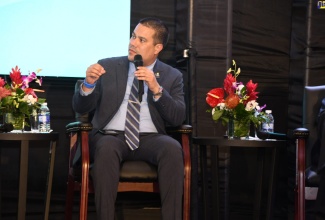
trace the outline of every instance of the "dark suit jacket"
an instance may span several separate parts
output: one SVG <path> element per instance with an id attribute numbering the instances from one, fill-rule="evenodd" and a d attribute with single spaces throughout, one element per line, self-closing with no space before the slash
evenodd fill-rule
<path id="1" fill-rule="evenodd" d="M 95 110 L 94 116 L 92 122 L 94 128 L 93 132 L 97 132 L 99 129 L 103 129 L 117 112 L 123 100 L 126 89 L 128 74 L 129 62 L 127 56 L 123 57 L 108 58 L 97 61 L 98 63 L 104 67 L 106 73 L 100 77 L 93 92 L 87 96 L 81 96 L 79 90 L 76 91 L 73 98 L 73 107 L 76 112 L 83 114 Z M 185 119 L 185 113 L 186 115 L 183 87 L 183 79 L 180 71 L 158 60 L 157 61 L 153 69 L 158 82 L 163 88 L 163 94 L 157 102 L 154 102 L 152 93 L 149 89 L 147 99 L 152 120 L 159 133 L 165 133 L 165 125 L 176 126 L 181 125 Z"/>
<path id="2" fill-rule="evenodd" d="M 325 97 L 322 101 L 321 107 L 320 110 L 318 117 L 318 134 L 319 142 L 318 167 L 318 172 L 324 171 L 325 167 Z"/>

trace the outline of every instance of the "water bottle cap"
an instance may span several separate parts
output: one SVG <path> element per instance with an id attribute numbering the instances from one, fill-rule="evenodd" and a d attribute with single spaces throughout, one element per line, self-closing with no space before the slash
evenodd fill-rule
<path id="1" fill-rule="evenodd" d="M 272 110 L 267 110 L 265 111 L 267 114 L 271 114 L 272 112 Z"/>

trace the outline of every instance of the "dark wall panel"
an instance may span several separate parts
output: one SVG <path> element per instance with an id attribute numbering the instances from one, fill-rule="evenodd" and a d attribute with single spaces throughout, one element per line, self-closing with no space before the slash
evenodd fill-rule
<path id="1" fill-rule="evenodd" d="M 291 21 L 291 1 L 274 0 L 274 1 L 234 0 L 233 7 L 233 42 L 232 58 L 237 61 L 237 65 L 241 67 L 241 73 L 237 79 L 245 83 L 251 79 L 254 83 L 258 83 L 257 91 L 259 92 L 258 99 L 260 106 L 266 104 L 266 109 L 271 109 L 275 120 L 275 132 L 287 133 L 287 110 L 289 81 Z M 287 198 L 286 194 L 288 190 L 287 183 L 287 160 L 286 149 L 281 149 L 279 153 L 278 164 L 279 169 L 277 175 L 277 179 L 275 201 L 275 210 L 273 214 L 273 219 L 285 219 L 287 215 Z M 247 179 L 246 174 L 237 171 L 235 166 L 232 171 L 236 174 L 237 179 Z M 233 157 L 237 158 L 240 164 L 247 152 L 244 151 L 239 154 L 234 153 Z M 232 182 L 233 191 L 239 195 L 240 182 Z M 254 177 L 247 181 L 253 183 Z M 245 161 L 242 163 L 249 163 L 249 161 Z"/>
<path id="2" fill-rule="evenodd" d="M 261 105 L 266 104 L 268 109 L 273 110 L 273 114 L 275 118 L 275 132 L 286 132 L 287 124 L 286 125 L 287 109 L 286 105 L 288 97 L 289 66 L 290 56 L 291 5 L 291 1 L 283 1 L 279 0 L 270 2 L 246 0 L 243 1 L 235 0 L 233 8 L 233 57 L 241 68 L 242 72 L 239 76 L 239 80 L 246 82 L 251 79 L 258 84 L 259 97 L 258 101 Z"/>
<path id="3" fill-rule="evenodd" d="M 194 116 L 192 122 L 194 126 L 194 135 L 201 136 L 222 136 L 225 129 L 219 124 L 215 124 L 212 120 L 211 115 L 206 112 L 210 107 L 205 102 L 207 92 L 213 88 L 222 86 L 224 78 L 229 67 L 231 59 L 232 35 L 232 1 L 222 0 L 218 1 L 194 1 L 194 27 L 193 36 L 194 42 L 193 44 L 197 52 L 196 59 L 195 72 L 191 83 L 195 85 L 193 89 L 196 96 L 192 98 L 195 103 L 195 105 L 192 111 Z"/>

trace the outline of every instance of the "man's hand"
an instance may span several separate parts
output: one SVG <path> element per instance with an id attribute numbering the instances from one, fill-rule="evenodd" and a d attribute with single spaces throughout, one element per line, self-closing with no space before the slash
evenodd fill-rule
<path id="1" fill-rule="evenodd" d="M 153 94 L 158 93 L 160 86 L 157 81 L 155 76 L 154 72 L 145 67 L 141 67 L 143 66 L 137 68 L 139 69 L 136 71 L 135 72 L 135 76 L 136 76 L 138 80 L 143 80 L 147 85 L 149 90 L 151 90 Z"/>
<path id="2" fill-rule="evenodd" d="M 99 64 L 97 63 L 92 65 L 87 68 L 85 81 L 89 84 L 95 84 L 99 77 L 106 73 L 105 72 L 104 68 Z M 83 84 L 82 88 L 84 91 L 88 91 L 92 89 L 86 88 Z"/>

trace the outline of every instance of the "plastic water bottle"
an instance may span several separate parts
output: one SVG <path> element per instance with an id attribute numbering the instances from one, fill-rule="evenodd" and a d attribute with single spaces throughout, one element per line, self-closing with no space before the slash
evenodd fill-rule
<path id="1" fill-rule="evenodd" d="M 266 113 L 267 121 L 262 124 L 262 131 L 265 132 L 274 132 L 274 118 L 272 114 L 272 110 L 266 110 L 265 113 Z"/>
<path id="2" fill-rule="evenodd" d="M 39 132 L 49 132 L 50 130 L 50 111 L 47 105 L 47 103 L 42 103 L 42 104 L 39 110 L 38 119 L 38 128 Z"/>

